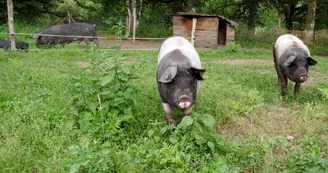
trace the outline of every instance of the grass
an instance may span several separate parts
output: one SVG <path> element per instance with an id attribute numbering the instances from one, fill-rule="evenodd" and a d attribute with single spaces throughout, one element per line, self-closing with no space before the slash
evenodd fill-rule
<path id="1" fill-rule="evenodd" d="M 0 120 L 2 124 L 0 128 L 0 172 L 175 172 L 296 172 L 325 170 L 328 163 L 327 156 L 328 122 L 327 97 L 320 89 L 328 89 L 328 61 L 326 57 L 312 56 L 319 62 L 318 66 L 310 67 L 310 80 L 301 86 L 301 94 L 297 99 L 293 94 L 293 87 L 290 81 L 288 88 L 288 95 L 284 100 L 280 95 L 280 87 L 278 86 L 270 49 L 242 49 L 233 53 L 222 50 L 199 50 L 203 65 L 206 70 L 205 79 L 191 117 L 182 119 L 181 112 L 176 111 L 182 125 L 175 132 L 171 132 L 166 124 L 155 81 L 156 61 L 157 51 L 116 51 L 110 50 L 96 51 L 97 57 L 93 51 L 83 46 L 79 46 L 81 51 L 65 48 L 50 49 L 25 53 L 21 52 L 0 52 Z M 135 109 L 131 117 L 125 114 L 105 114 L 88 111 L 77 114 L 79 127 L 74 117 L 72 97 L 75 93 L 76 83 L 73 78 L 82 74 L 85 68 L 78 65 L 79 62 L 95 62 L 96 58 L 103 59 L 118 56 L 120 54 L 132 61 L 137 57 L 144 60 L 142 68 L 137 71 L 137 80 L 131 80 L 137 90 Z M 234 60 L 264 60 L 269 63 L 265 65 L 250 64 L 242 65 L 234 64 Z M 111 122 L 104 121 L 97 124 L 102 115 L 111 115 Z M 98 89 L 90 87 L 88 91 L 79 91 L 83 94 Z M 286 136 L 294 136 L 294 140 L 288 141 Z M 232 63 L 220 63 L 227 59 Z M 107 140 L 100 140 L 105 136 Z"/>

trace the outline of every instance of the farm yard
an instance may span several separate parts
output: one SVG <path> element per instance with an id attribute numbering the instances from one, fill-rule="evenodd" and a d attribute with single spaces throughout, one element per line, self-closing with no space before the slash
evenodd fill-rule
<path id="1" fill-rule="evenodd" d="M 139 172 L 264 173 L 296 173 L 300 172 L 315 173 L 328 173 L 328 52 L 327 11 L 328 3 L 324 0 L 295 1 L 288 3 L 282 1 L 210 0 L 153 1 L 149 0 L 141 1 L 50 0 L 17 1 L 7 0 L 0 3 L 0 22 L 0 172 L 10 173 L 23 172 L 40 173 L 47 172 L 94 173 L 103 172 Z M 302 82 L 299 95 L 293 81 L 288 80 L 286 96 L 283 86 L 286 77 Z M 192 94 L 197 94 L 197 102 L 193 105 L 195 99 Z M 176 108 L 172 112 L 170 100 Z M 10 50 L 11 46 L 16 46 L 17 50 Z M 200 58 L 200 66 L 194 47 Z M 278 82 L 277 70 L 281 76 Z M 12 44 L 13 36 L 17 45 Z M 198 90 L 200 79 L 202 83 Z"/>
<path id="2" fill-rule="evenodd" d="M 0 169 L 6 172 L 137 172 L 145 171 L 184 172 L 296 172 L 310 170 L 314 171 L 325 170 L 328 164 L 327 155 L 327 130 L 328 112 L 327 108 L 328 68 L 327 57 L 313 56 L 319 63 L 310 69 L 309 78 L 301 88 L 301 95 L 294 97 L 292 82 L 288 86 L 288 95 L 282 99 L 273 62 L 272 51 L 268 49 L 242 49 L 230 53 L 228 49 L 198 50 L 203 66 L 206 70 L 204 81 L 191 117 L 183 118 L 181 112 L 175 111 L 180 122 L 175 131 L 171 131 L 165 120 L 157 89 L 155 75 L 157 60 L 157 50 L 110 50 L 76 44 L 65 47 L 25 53 L 21 52 L 4 52 L 0 54 L 1 83 L 0 87 L 1 135 L 1 148 Z M 114 75 L 119 75 L 121 83 L 115 80 Z"/>

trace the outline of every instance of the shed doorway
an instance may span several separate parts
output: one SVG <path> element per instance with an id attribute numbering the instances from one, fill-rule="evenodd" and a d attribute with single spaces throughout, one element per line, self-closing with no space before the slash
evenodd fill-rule
<path id="1" fill-rule="evenodd" d="M 219 20 L 219 24 L 218 35 L 218 44 L 225 45 L 226 41 L 226 25 L 227 23 L 221 20 Z"/>

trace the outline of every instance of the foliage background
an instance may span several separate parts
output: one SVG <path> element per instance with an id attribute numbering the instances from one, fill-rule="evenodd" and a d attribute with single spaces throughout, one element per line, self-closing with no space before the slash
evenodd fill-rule
<path id="1" fill-rule="evenodd" d="M 229 0 L 194 0 L 190 1 L 184 0 L 175 1 L 153 0 L 145 0 L 141 1 L 137 1 L 138 8 L 142 8 L 139 18 L 140 18 L 138 33 L 139 36 L 153 37 L 151 36 L 166 37 L 170 31 L 169 28 L 173 25 L 169 15 L 181 11 L 189 11 L 194 7 L 197 13 L 221 15 L 239 24 L 239 30 L 246 30 L 251 33 L 256 33 L 258 29 L 267 31 L 278 27 L 278 19 L 281 19 L 282 27 L 291 30 L 303 30 L 307 7 L 307 0 L 296 0 L 288 2 L 280 0 L 272 0 L 268 1 L 260 0 L 253 0 L 249 1 L 243 0 L 239 1 Z M 59 0 L 31 0 L 14 1 L 15 21 L 18 23 L 23 23 L 32 26 L 40 26 L 44 27 L 56 24 L 70 12 L 77 22 L 87 22 L 96 24 L 102 30 L 107 31 L 119 22 L 125 23 L 127 14 L 127 1 L 123 0 L 69 0 L 65 1 Z M 317 9 L 315 30 L 327 29 L 327 18 L 328 0 L 317 0 Z M 6 0 L 0 0 L 0 24 L 6 24 L 7 18 Z"/>

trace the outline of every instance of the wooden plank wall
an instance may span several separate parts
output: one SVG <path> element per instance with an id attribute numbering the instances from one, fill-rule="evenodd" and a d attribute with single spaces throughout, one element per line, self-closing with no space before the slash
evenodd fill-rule
<path id="1" fill-rule="evenodd" d="M 218 18 L 216 17 L 200 17 L 196 19 L 198 20 L 197 21 L 195 33 L 195 46 L 206 47 L 216 47 L 217 45 L 218 33 Z M 181 36 L 190 39 L 192 30 L 192 18 L 188 18 L 181 16 L 174 16 L 173 19 L 173 25 L 174 23 L 173 31 L 173 35 L 176 36 Z"/>
<path id="2" fill-rule="evenodd" d="M 201 17 L 197 19 L 197 23 L 195 35 L 195 44 L 196 46 L 207 47 L 217 47 L 218 33 L 218 27 L 219 21 L 217 17 Z"/>
<path id="3" fill-rule="evenodd" d="M 226 37 L 226 42 L 230 42 L 235 40 L 235 28 L 230 26 L 231 25 L 227 24 L 227 28 L 226 33 L 227 34 Z"/>
<path id="4" fill-rule="evenodd" d="M 198 17 L 197 20 L 195 35 L 195 46 L 204 47 L 217 47 L 218 43 L 218 39 L 219 19 L 218 17 Z M 189 39 L 191 38 L 192 26 L 192 18 L 188 18 L 183 16 L 173 16 L 173 35 L 176 36 L 181 36 L 186 38 Z M 235 29 L 228 24 L 227 23 L 226 34 L 226 42 L 233 41 L 234 41 L 235 37 Z"/>
<path id="5" fill-rule="evenodd" d="M 182 16 L 173 16 L 173 35 L 176 36 L 181 36 L 186 38 L 188 35 L 187 31 L 186 18 L 185 18 Z"/>

